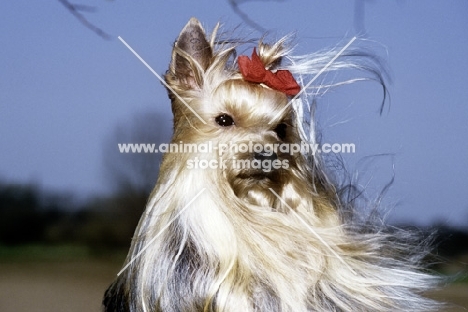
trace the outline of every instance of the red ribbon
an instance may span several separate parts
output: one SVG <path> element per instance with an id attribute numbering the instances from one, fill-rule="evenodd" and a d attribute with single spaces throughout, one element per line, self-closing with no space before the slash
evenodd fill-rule
<path id="1" fill-rule="evenodd" d="M 272 71 L 265 69 L 264 65 L 254 49 L 250 60 L 247 56 L 238 56 L 238 62 L 239 68 L 243 77 L 246 81 L 257 83 L 262 83 L 273 89 L 293 96 L 299 93 L 300 87 L 291 73 L 287 70 L 279 70 L 274 73 Z"/>

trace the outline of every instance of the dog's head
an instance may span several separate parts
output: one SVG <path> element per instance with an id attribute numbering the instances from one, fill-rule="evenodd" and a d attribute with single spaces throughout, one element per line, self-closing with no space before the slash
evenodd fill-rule
<path id="1" fill-rule="evenodd" d="M 278 91 L 262 83 L 246 81 L 244 74 L 240 72 L 233 45 L 215 50 L 214 39 L 208 39 L 198 20 L 192 18 L 182 31 L 175 43 L 169 70 L 165 76 L 174 115 L 174 134 L 173 143 L 200 144 L 211 142 L 213 149 L 211 153 L 192 153 L 191 166 L 203 169 L 218 169 L 231 186 L 236 196 L 247 199 L 253 204 L 272 207 L 275 197 L 270 189 L 280 194 L 283 188 L 291 179 L 291 169 L 298 169 L 298 159 L 302 158 L 297 147 L 301 144 L 299 135 L 294 125 L 294 115 L 290 104 L 291 94 L 283 90 Z M 283 51 L 281 42 L 270 46 L 261 42 L 251 59 L 256 57 L 263 70 L 273 76 L 280 63 Z M 248 57 L 243 58 L 249 62 Z"/>
<path id="2" fill-rule="evenodd" d="M 235 57 L 234 46 L 220 43 L 215 35 L 208 39 L 198 20 L 191 19 L 175 43 L 169 70 L 165 76 L 174 115 L 174 134 L 172 143 L 189 149 L 165 155 L 158 182 L 136 231 L 124 272 L 106 293 L 106 311 L 122 310 L 193 311 L 326 311 L 330 310 L 357 311 L 433 310 L 433 303 L 420 297 L 434 281 L 433 277 L 416 270 L 424 253 L 411 252 L 405 261 L 407 232 L 396 240 L 378 226 L 376 233 L 369 233 L 369 222 L 362 227 L 351 219 L 354 211 L 341 215 L 340 195 L 326 174 L 319 156 L 312 154 L 309 162 L 298 147 L 302 146 L 301 137 L 307 141 L 307 126 L 302 127 L 300 105 L 293 109 L 289 103 L 292 95 L 300 89 L 288 69 L 303 79 L 304 75 L 317 75 L 327 70 L 366 68 L 377 74 L 372 66 L 336 60 L 338 54 L 327 52 L 298 58 L 288 55 L 290 64 L 279 65 L 284 53 L 281 40 L 273 45 L 259 44 L 252 57 Z M 312 119 L 309 133 L 310 141 L 315 143 Z M 352 209 L 353 197 L 346 210 Z"/>

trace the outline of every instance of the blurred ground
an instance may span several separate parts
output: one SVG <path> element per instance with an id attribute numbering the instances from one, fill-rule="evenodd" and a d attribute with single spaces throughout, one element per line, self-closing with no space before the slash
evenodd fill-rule
<path id="1" fill-rule="evenodd" d="M 0 263 L 0 311 L 5 312 L 89 312 L 100 311 L 101 302 L 104 291 L 114 278 L 120 267 L 120 261 L 97 260 L 88 259 L 79 261 L 72 261 L 68 260 L 61 262 L 57 261 L 41 262 L 12 262 Z M 435 298 L 447 301 L 455 305 L 445 311 L 468 311 L 468 283 L 451 285 L 445 289 L 432 295 Z"/>
<path id="2" fill-rule="evenodd" d="M 0 263 L 0 311 L 5 312 L 76 312 L 87 312 L 100 311 L 101 301 L 105 290 L 112 281 L 119 269 L 119 265 L 113 262 L 106 262 L 94 260 L 88 260 L 77 262 L 71 262 L 11 263 Z"/>
<path id="3" fill-rule="evenodd" d="M 447 307 L 442 311 L 447 312 L 459 312 L 468 311 L 468 284 L 464 283 L 465 284 L 452 284 L 441 290 L 432 294 L 431 293 L 431 297 L 440 301 L 447 303 Z"/>

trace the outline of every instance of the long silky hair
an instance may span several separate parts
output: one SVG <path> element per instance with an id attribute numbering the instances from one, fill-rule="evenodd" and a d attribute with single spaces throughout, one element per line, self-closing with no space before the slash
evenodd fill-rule
<path id="1" fill-rule="evenodd" d="M 107 311 L 398 311 L 429 311 L 437 308 L 437 304 L 421 295 L 434 286 L 438 279 L 420 269 L 426 248 L 411 244 L 412 236 L 406 232 L 385 232 L 381 226 L 362 225 L 351 221 L 349 211 L 343 214 L 343 202 L 332 174 L 327 170 L 318 154 L 278 152 L 277 157 L 288 165 L 267 173 L 257 169 L 228 166 L 224 168 L 188 168 L 187 164 L 194 160 L 218 161 L 247 160 L 252 159 L 252 153 L 228 149 L 222 152 L 172 152 L 164 156 L 158 181 L 136 230 L 123 272 L 108 290 L 104 302 Z M 291 98 L 262 84 L 245 82 L 236 64 L 236 43 L 218 38 L 215 30 L 210 38 L 196 19 L 191 19 L 182 31 L 174 46 L 171 63 L 165 77 L 174 116 L 173 144 L 222 144 L 275 143 L 296 144 L 317 142 L 313 117 L 304 117 L 311 95 L 332 85 L 311 86 L 289 105 Z M 297 57 L 286 47 L 287 37 L 270 44 L 260 41 L 257 46 L 258 55 L 267 70 L 289 70 L 303 88 L 307 78 L 319 73 L 336 55 L 339 49 Z M 366 79 L 374 79 L 385 85 L 375 60 L 348 51 L 326 68 L 327 72 L 348 69 L 358 69 L 370 72 Z M 221 126 L 216 122 L 221 114 L 233 119 L 233 126 Z M 335 84 L 351 83 L 355 79 Z"/>

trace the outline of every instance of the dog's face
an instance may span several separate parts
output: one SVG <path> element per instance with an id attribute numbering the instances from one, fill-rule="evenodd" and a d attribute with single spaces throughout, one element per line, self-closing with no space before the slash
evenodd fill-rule
<path id="1" fill-rule="evenodd" d="M 217 170 L 231 187 L 235 195 L 255 205 L 270 207 L 275 207 L 276 197 L 270 190 L 280 193 L 290 178 L 291 167 L 297 167 L 296 160 L 299 155 L 298 151 L 291 151 L 291 144 L 300 145 L 300 138 L 295 128 L 292 111 L 288 96 L 283 93 L 259 84 L 244 81 L 237 69 L 227 69 L 226 63 L 227 59 L 226 55 L 216 55 L 205 37 L 203 30 L 197 21 L 191 21 L 181 33 L 174 47 L 173 58 L 165 80 L 173 90 L 169 90 L 174 116 L 174 143 L 202 144 L 210 142 L 214 148 L 211 153 L 195 153 L 190 156 L 191 166 L 199 165 L 201 160 L 206 161 L 205 170 Z"/>
<path id="2" fill-rule="evenodd" d="M 287 149 L 292 143 L 300 141 L 293 126 L 292 113 L 288 103 L 288 99 L 283 93 L 237 79 L 224 81 L 215 91 L 212 98 L 212 112 L 208 120 L 214 130 L 212 139 L 218 141 L 218 154 L 225 167 L 223 173 L 225 177 L 237 196 L 248 199 L 252 204 L 272 207 L 273 203 L 269 200 L 271 193 L 270 188 L 278 193 L 287 182 L 290 166 L 294 165 L 294 159 Z"/>

